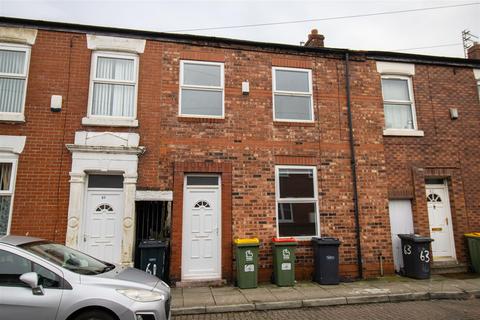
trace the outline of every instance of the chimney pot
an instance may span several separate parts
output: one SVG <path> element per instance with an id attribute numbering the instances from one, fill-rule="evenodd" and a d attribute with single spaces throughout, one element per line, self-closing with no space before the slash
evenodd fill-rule
<path id="1" fill-rule="evenodd" d="M 469 47 L 467 51 L 467 55 L 468 59 L 476 59 L 480 60 L 480 43 L 476 42 L 474 42 L 473 46 Z"/>
<path id="2" fill-rule="evenodd" d="M 305 46 L 310 47 L 324 47 L 324 39 L 325 37 L 321 34 L 319 34 L 317 29 L 312 29 L 310 34 L 308 35 L 308 39 L 305 43 Z"/>

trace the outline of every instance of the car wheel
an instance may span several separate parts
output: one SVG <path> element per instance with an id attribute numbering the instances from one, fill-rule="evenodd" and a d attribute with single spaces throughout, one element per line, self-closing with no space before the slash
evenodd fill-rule
<path id="1" fill-rule="evenodd" d="M 102 310 L 91 310 L 82 313 L 78 315 L 73 319 L 76 320 L 115 320 L 115 318 L 110 314 L 109 313 Z"/>

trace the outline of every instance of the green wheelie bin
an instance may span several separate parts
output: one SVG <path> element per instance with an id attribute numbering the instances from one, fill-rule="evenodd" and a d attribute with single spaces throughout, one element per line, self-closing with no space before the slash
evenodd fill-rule
<path id="1" fill-rule="evenodd" d="M 256 237 L 252 239 L 235 239 L 234 241 L 236 248 L 236 259 L 237 281 L 237 286 L 242 289 L 252 288 L 256 288 L 258 285 L 258 257 L 259 241 Z"/>
<path id="2" fill-rule="evenodd" d="M 475 232 L 471 233 L 464 234 L 467 239 L 472 266 L 474 270 L 476 273 L 480 273 L 480 232 Z"/>
<path id="3" fill-rule="evenodd" d="M 273 238 L 272 242 L 273 252 L 273 267 L 274 271 L 273 276 L 274 283 L 280 286 L 294 286 L 295 282 L 295 250 L 297 243 L 294 238 Z"/>

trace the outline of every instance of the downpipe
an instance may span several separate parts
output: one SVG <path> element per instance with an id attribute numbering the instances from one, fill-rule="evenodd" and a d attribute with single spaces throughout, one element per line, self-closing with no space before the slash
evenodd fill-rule
<path id="1" fill-rule="evenodd" d="M 349 139 L 351 158 L 352 183 L 353 187 L 354 212 L 357 254 L 358 276 L 361 280 L 363 277 L 363 263 L 362 258 L 361 237 L 360 239 L 361 233 L 359 219 L 358 193 L 357 182 L 356 162 L 355 151 L 355 144 L 353 132 L 352 112 L 351 107 L 350 84 L 349 58 L 349 54 L 347 51 L 345 54 L 345 82 L 347 110 L 348 117 L 349 135 Z"/>

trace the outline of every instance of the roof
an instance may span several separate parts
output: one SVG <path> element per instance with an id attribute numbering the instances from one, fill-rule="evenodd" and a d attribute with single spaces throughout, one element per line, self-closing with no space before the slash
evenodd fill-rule
<path id="1" fill-rule="evenodd" d="M 285 53 L 285 52 L 303 55 L 328 55 L 343 56 L 347 53 L 351 56 L 359 56 L 363 58 L 376 60 L 445 65 L 463 67 L 467 67 L 480 68 L 480 60 L 476 59 L 468 59 L 452 57 L 445 57 L 415 54 L 381 51 L 367 51 L 325 47 L 320 48 L 314 47 L 244 40 L 216 37 L 185 34 L 170 33 L 141 30 L 77 24 L 39 20 L 34 20 L 0 16 L 0 26 L 11 26 L 56 31 L 86 33 L 111 36 L 119 36 L 152 40 L 190 44 L 200 46 L 207 46 L 225 48 L 231 48 L 248 50 L 273 51 L 279 53 Z"/>
<path id="2" fill-rule="evenodd" d="M 16 246 L 22 245 L 27 243 L 41 241 L 45 241 L 44 239 L 33 237 L 24 236 L 6 235 L 8 236 L 4 236 L 0 237 L 0 243 Z"/>

